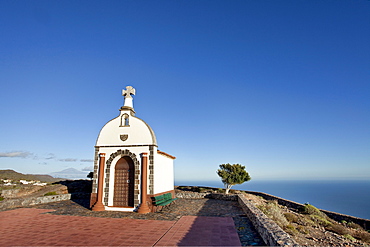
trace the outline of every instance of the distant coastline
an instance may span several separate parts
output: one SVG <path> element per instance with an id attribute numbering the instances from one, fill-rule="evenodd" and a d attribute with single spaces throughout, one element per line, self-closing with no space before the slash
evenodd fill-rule
<path id="1" fill-rule="evenodd" d="M 309 203 L 321 209 L 365 219 L 370 219 L 370 194 L 367 192 L 370 191 L 370 181 L 364 180 L 357 180 L 353 181 L 345 180 L 324 180 L 280 181 L 262 181 L 264 180 L 256 181 L 253 180 L 240 185 L 233 186 L 232 189 L 247 191 L 251 191 L 262 192 L 303 204 L 305 203 Z M 218 188 L 223 188 L 221 181 L 175 181 L 175 185 L 206 186 Z"/>

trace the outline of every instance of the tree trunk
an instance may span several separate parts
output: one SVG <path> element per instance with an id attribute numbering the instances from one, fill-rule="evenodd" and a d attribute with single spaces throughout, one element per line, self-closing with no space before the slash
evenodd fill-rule
<path id="1" fill-rule="evenodd" d="M 225 190 L 226 188 L 225 193 L 226 194 L 228 194 L 230 189 L 233 185 L 228 184 L 226 185 L 225 186 Z"/>

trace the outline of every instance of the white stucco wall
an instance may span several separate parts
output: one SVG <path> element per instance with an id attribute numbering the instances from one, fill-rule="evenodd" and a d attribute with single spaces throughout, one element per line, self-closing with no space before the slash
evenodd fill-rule
<path id="1" fill-rule="evenodd" d="M 174 189 L 174 170 L 173 166 L 174 160 L 168 157 L 161 154 L 155 153 L 154 162 L 154 194 L 172 190 Z"/>

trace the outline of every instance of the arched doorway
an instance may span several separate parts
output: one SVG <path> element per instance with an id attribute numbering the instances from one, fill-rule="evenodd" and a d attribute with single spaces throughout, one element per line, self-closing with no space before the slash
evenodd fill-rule
<path id="1" fill-rule="evenodd" d="M 114 189 L 113 206 L 118 207 L 134 207 L 134 178 L 135 170 L 133 160 L 129 157 L 125 156 L 118 160 L 115 169 Z"/>

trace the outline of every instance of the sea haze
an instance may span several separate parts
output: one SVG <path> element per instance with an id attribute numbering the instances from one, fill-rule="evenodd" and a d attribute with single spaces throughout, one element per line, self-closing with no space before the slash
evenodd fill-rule
<path id="1" fill-rule="evenodd" d="M 320 181 L 316 180 L 306 181 L 273 181 L 253 180 L 240 185 L 233 186 L 232 189 L 256 191 L 262 192 L 300 203 L 309 203 L 319 208 L 331 211 L 363 218 L 370 219 L 370 181 L 360 180 L 356 181 L 340 180 L 335 180 Z M 204 182 L 188 181 L 176 181 L 176 185 L 191 185 L 198 186 L 223 187 L 223 184 L 219 181 L 208 181 Z"/>

